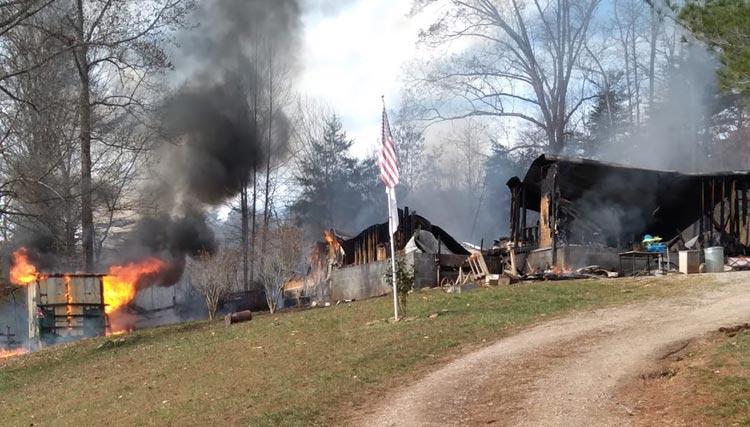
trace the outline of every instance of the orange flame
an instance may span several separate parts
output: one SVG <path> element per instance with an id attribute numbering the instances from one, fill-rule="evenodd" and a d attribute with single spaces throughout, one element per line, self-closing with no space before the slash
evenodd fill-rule
<path id="1" fill-rule="evenodd" d="M 71 280 L 70 276 L 66 275 L 64 277 L 65 287 L 66 307 L 67 325 L 70 329 L 72 325 L 72 309 Z"/>
<path id="2" fill-rule="evenodd" d="M 27 349 L 21 348 L 11 350 L 7 350 L 0 348 L 0 359 L 14 356 L 26 353 L 29 351 Z"/>
<path id="3" fill-rule="evenodd" d="M 24 246 L 13 253 L 13 260 L 10 272 L 10 281 L 17 285 L 26 286 L 37 281 L 38 279 L 43 277 L 39 273 L 34 265 L 29 262 L 27 249 Z"/>
<path id="4" fill-rule="evenodd" d="M 340 247 L 338 242 L 331 231 L 325 229 L 324 234 L 325 239 L 331 247 L 335 250 L 336 250 Z"/>
<path id="5" fill-rule="evenodd" d="M 139 262 L 134 262 L 120 266 L 111 266 L 107 275 L 103 277 L 104 298 L 105 308 L 105 312 L 109 314 L 117 310 L 124 305 L 128 304 L 135 297 L 137 284 L 142 277 L 159 273 L 165 266 L 164 262 L 157 258 L 153 257 Z"/>

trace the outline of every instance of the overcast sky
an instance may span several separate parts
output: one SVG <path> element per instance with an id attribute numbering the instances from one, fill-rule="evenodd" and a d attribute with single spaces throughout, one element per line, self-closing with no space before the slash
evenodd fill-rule
<path id="1" fill-rule="evenodd" d="M 416 52 L 415 44 L 420 23 L 415 19 L 407 17 L 412 2 L 408 0 L 351 0 L 335 2 L 330 1 L 304 14 L 304 23 L 303 69 L 300 83 L 302 92 L 327 103 L 341 116 L 344 127 L 350 137 L 355 139 L 354 153 L 360 156 L 369 152 L 377 146 L 380 131 L 381 95 L 385 95 L 388 109 L 396 109 L 398 105 L 403 64 L 413 58 Z"/>

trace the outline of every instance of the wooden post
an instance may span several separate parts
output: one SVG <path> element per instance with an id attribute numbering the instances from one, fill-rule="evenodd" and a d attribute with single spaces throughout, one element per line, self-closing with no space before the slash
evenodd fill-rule
<path id="1" fill-rule="evenodd" d="M 748 202 L 747 193 L 748 189 L 747 186 L 747 182 L 744 178 L 741 185 L 742 197 L 742 218 L 743 230 L 745 230 L 746 236 L 744 243 L 746 245 L 750 244 L 750 227 L 747 227 L 750 225 L 750 221 L 748 221 Z"/>
<path id="2" fill-rule="evenodd" d="M 715 181 L 712 177 L 710 186 L 711 188 L 711 202 L 710 206 L 709 233 L 709 241 L 710 239 L 709 245 L 713 245 L 714 240 L 713 238 L 714 233 L 715 201 Z"/>
<path id="3" fill-rule="evenodd" d="M 519 206 L 520 200 L 518 187 L 513 189 L 513 197 L 514 201 L 511 219 L 511 227 L 512 241 L 517 244 L 520 238 L 518 230 L 518 216 Z"/>
<path id="4" fill-rule="evenodd" d="M 703 243 L 704 223 L 704 218 L 706 214 L 705 199 L 705 180 L 701 177 L 701 213 L 699 223 L 699 236 L 698 242 Z"/>
<path id="5" fill-rule="evenodd" d="M 737 226 L 737 211 L 739 211 L 737 204 L 738 204 L 737 195 L 737 181 L 732 177 L 732 189 L 730 193 L 731 201 L 729 202 L 731 206 L 730 206 L 732 218 L 732 222 L 730 227 L 732 231 L 732 237 L 737 238 L 739 233 Z"/>
<path id="6" fill-rule="evenodd" d="M 527 238 L 526 234 L 527 224 L 526 196 L 526 187 L 522 184 L 521 188 L 522 196 L 522 203 L 521 207 L 522 211 L 521 230 L 521 236 L 522 242 L 525 242 Z"/>
<path id="7" fill-rule="evenodd" d="M 721 218 L 721 222 L 718 224 L 721 226 L 721 230 L 719 230 L 719 244 L 722 245 L 724 244 L 724 232 L 727 227 L 726 218 L 724 218 L 724 199 L 726 198 L 725 183 L 726 185 L 724 178 L 721 178 L 721 206 L 719 209 L 719 215 Z"/>
<path id="8" fill-rule="evenodd" d="M 550 200 L 550 227 L 552 242 L 552 267 L 555 268 L 557 261 L 557 240 L 556 225 L 557 221 L 558 195 L 558 168 L 556 163 L 551 168 L 553 182 Z"/>
<path id="9" fill-rule="evenodd" d="M 436 266 L 436 280 L 437 280 L 436 284 L 437 286 L 441 286 L 441 277 L 440 273 L 441 267 L 441 243 L 442 243 L 440 239 L 438 239 L 437 259 Z"/>

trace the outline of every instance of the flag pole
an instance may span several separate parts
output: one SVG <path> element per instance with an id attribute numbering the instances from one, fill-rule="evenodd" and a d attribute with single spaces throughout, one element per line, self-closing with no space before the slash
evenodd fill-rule
<path id="1" fill-rule="evenodd" d="M 395 187 L 390 187 L 386 185 L 388 216 L 389 237 L 390 243 L 391 260 L 392 280 L 393 295 L 394 315 L 394 321 L 399 321 L 398 308 L 398 293 L 396 277 L 396 259 L 394 236 L 396 231 L 393 226 L 393 213 L 394 209 L 391 205 L 393 200 L 396 199 L 392 196 L 391 192 L 395 191 Z M 383 105 L 384 117 L 385 119 L 385 106 L 384 95 L 381 95 L 381 100 Z M 385 131 L 385 121 L 383 124 L 383 134 Z"/>
<path id="2" fill-rule="evenodd" d="M 396 230 L 393 229 L 393 220 L 392 216 L 393 210 L 391 207 L 391 202 L 392 196 L 388 194 L 389 226 L 391 256 L 392 279 L 394 311 L 394 320 L 399 321 L 398 312 L 398 292 L 396 278 L 396 269 L 394 237 Z M 393 188 L 386 188 L 387 193 L 396 190 Z"/>

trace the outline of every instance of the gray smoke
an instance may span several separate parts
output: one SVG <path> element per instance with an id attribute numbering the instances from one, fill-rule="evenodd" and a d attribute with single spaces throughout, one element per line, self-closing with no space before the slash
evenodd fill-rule
<path id="1" fill-rule="evenodd" d="M 298 48 L 301 23 L 299 6 L 295 0 L 221 0 L 201 3 L 193 12 L 191 26 L 178 36 L 179 47 L 174 54 L 175 72 L 169 76 L 170 81 L 176 81 L 174 94 L 165 101 L 161 119 L 164 128 L 165 142 L 160 149 L 154 186 L 148 190 L 160 205 L 161 214 L 142 219 L 131 234 L 127 245 L 130 258 L 152 254 L 171 260 L 176 267 L 173 278 L 179 278 L 186 257 L 203 252 L 213 253 L 217 245 L 213 231 L 206 221 L 205 210 L 235 197 L 250 178 L 254 168 L 263 169 L 268 147 L 267 102 L 272 69 L 268 63 L 293 64 Z M 290 122 L 282 111 L 274 111 L 273 144 L 275 150 L 289 142 Z"/>
<path id="2" fill-rule="evenodd" d="M 667 81 L 653 106 L 647 106 L 641 126 L 633 128 L 629 135 L 620 138 L 617 144 L 601 144 L 598 159 L 650 169 L 671 170 L 686 172 L 706 172 L 719 169 L 730 169 L 735 166 L 724 165 L 712 160 L 713 155 L 710 141 L 714 138 L 712 131 L 714 116 L 720 107 L 721 98 L 717 80 L 718 60 L 706 47 L 698 42 L 684 43 L 682 55 L 670 67 Z"/>

